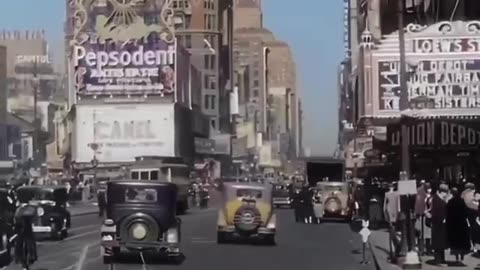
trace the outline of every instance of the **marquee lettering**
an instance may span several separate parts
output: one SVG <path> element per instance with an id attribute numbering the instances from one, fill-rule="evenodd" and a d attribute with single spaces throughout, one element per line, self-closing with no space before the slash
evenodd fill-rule
<path id="1" fill-rule="evenodd" d="M 462 147 L 480 147 L 480 131 L 471 127 L 459 123 L 440 121 L 442 122 L 423 122 L 408 127 L 408 136 L 407 138 L 409 145 L 420 147 L 453 147 L 457 146 Z M 402 143 L 401 138 L 401 130 L 397 130 L 391 134 L 389 131 L 389 141 L 392 146 L 398 146 Z"/>
<path id="2" fill-rule="evenodd" d="M 410 75 L 407 82 L 409 99 L 415 98 L 421 96 L 428 97 L 434 101 L 436 109 L 455 108 L 480 108 L 480 59 L 469 59 L 465 60 L 449 60 L 421 61 L 415 69 L 410 69 Z M 380 110 L 387 111 L 398 111 L 400 95 L 399 89 L 399 66 L 398 62 L 392 62 L 379 62 Z"/>

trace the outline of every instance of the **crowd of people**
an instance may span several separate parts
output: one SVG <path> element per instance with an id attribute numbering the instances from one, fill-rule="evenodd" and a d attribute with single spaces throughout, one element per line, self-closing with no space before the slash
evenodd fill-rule
<path id="1" fill-rule="evenodd" d="M 439 184 L 434 190 L 430 184 L 422 180 L 413 201 L 416 239 L 415 244 L 422 249 L 423 254 L 433 256 L 432 264 L 446 264 L 445 256 L 446 250 L 450 251 L 451 255 L 455 256 L 457 264 L 462 264 L 465 255 L 472 252 L 476 252 L 476 248 L 480 245 L 480 222 L 479 218 L 480 210 L 479 206 L 480 194 L 475 191 L 475 185 L 471 183 L 450 186 L 444 183 Z M 391 240 L 398 256 L 401 251 L 402 244 L 397 236 L 402 227 L 406 217 L 403 207 L 411 207 L 410 201 L 406 198 L 399 195 L 394 182 L 384 196 L 383 209 L 385 220 L 389 225 Z"/>

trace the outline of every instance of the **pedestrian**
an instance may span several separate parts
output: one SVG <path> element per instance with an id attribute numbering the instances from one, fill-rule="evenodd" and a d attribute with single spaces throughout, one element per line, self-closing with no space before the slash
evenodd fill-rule
<path id="1" fill-rule="evenodd" d="M 315 218 L 316 224 L 320 224 L 321 222 L 321 218 L 323 217 L 324 211 L 324 207 L 320 191 L 317 191 L 314 196 L 313 201 L 313 210 Z"/>
<path id="2" fill-rule="evenodd" d="M 470 252 L 471 246 L 469 231 L 469 227 L 467 207 L 459 192 L 457 188 L 453 188 L 452 193 L 453 197 L 447 204 L 446 226 L 447 232 L 447 237 L 448 245 L 452 253 L 456 258 L 456 263 L 463 261 L 464 255 Z"/>
<path id="3" fill-rule="evenodd" d="M 424 236 L 425 214 L 426 204 L 426 199 L 427 195 L 426 186 L 427 184 L 425 180 L 422 180 L 420 184 L 421 184 L 417 191 L 415 198 L 415 206 L 414 210 L 415 214 L 415 226 L 416 234 L 418 237 L 418 243 L 421 248 L 422 252 L 425 245 Z"/>
<path id="4" fill-rule="evenodd" d="M 441 184 L 437 193 L 433 196 L 431 214 L 432 212 L 432 247 L 434 251 L 434 264 L 445 264 L 445 249 L 447 249 L 447 241 L 446 222 L 447 208 L 448 186 L 444 184 Z"/>
<path id="5" fill-rule="evenodd" d="M 294 209 L 295 220 L 296 222 L 300 222 L 303 221 L 302 211 L 302 207 L 300 190 L 296 189 L 292 191 L 292 198 L 293 200 L 292 205 Z"/>
<path id="6" fill-rule="evenodd" d="M 105 190 L 101 189 L 99 189 L 97 193 L 97 200 L 99 211 L 99 217 L 103 217 L 105 212 L 106 204 L 106 194 Z"/>
<path id="7" fill-rule="evenodd" d="M 397 224 L 399 220 L 399 214 L 401 210 L 400 205 L 400 197 L 399 193 L 395 190 L 395 186 L 392 182 L 389 186 L 389 191 L 385 195 L 384 203 L 383 208 L 384 215 L 386 220 L 389 225 L 389 231 L 390 243 L 391 248 L 393 243 L 394 250 L 396 257 L 393 256 L 393 252 L 390 248 L 390 258 L 393 262 L 394 259 L 400 255 L 400 242 L 399 242 L 396 234 Z"/>
<path id="8" fill-rule="evenodd" d="M 432 217 L 431 213 L 432 201 L 433 198 L 432 193 L 432 189 L 430 185 L 427 185 L 427 190 L 426 188 L 427 193 L 425 201 L 425 209 L 424 228 L 424 232 L 423 230 L 424 236 L 423 236 L 425 243 L 425 254 L 430 255 L 433 253 L 432 250 L 431 240 L 432 238 L 431 230 L 432 222 Z"/>
<path id="9" fill-rule="evenodd" d="M 307 187 L 305 187 L 302 196 L 303 205 L 304 217 L 304 222 L 307 224 L 311 224 L 313 220 L 314 213 L 313 212 L 313 194 L 311 189 Z"/>

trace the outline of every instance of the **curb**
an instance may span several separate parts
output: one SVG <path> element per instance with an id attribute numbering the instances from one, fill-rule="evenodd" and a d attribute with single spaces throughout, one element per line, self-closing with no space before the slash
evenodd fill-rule
<path id="1" fill-rule="evenodd" d="M 378 270 L 382 270 L 380 266 L 380 264 L 376 254 L 375 248 L 373 246 L 371 241 L 369 239 L 368 244 L 369 248 L 372 255 L 373 260 L 375 265 L 375 268 Z"/>

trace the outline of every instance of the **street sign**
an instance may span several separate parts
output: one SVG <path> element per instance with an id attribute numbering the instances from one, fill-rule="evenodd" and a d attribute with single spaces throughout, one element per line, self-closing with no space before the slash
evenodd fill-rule
<path id="1" fill-rule="evenodd" d="M 369 221 L 367 220 L 362 220 L 362 227 L 363 227 L 359 232 L 362 238 L 362 242 L 365 243 L 367 243 L 370 235 L 371 235 L 371 232 L 368 227 L 369 225 Z"/>
<path id="2" fill-rule="evenodd" d="M 93 167 L 97 167 L 99 163 L 98 159 L 95 157 L 91 160 L 91 164 Z"/>
<path id="3" fill-rule="evenodd" d="M 89 146 L 93 151 L 97 151 L 99 147 L 100 146 L 96 143 L 90 143 Z"/>

